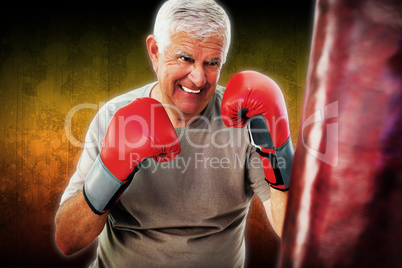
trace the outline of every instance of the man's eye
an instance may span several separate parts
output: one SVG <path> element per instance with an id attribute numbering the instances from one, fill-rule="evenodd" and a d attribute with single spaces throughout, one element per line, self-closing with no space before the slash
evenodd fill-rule
<path id="1" fill-rule="evenodd" d="M 192 59 L 188 57 L 184 56 L 181 56 L 180 59 L 181 60 L 185 62 L 192 62 Z"/>
<path id="2" fill-rule="evenodd" d="M 216 61 L 214 60 L 212 61 L 206 62 L 206 65 L 210 67 L 220 67 L 220 61 Z"/>

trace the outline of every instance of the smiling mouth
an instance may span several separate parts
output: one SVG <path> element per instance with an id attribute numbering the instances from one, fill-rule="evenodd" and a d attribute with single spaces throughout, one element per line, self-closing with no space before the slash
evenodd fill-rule
<path id="1" fill-rule="evenodd" d="M 178 86 L 185 92 L 193 94 L 198 94 L 201 92 L 201 88 L 200 90 L 192 90 L 181 85 Z"/>

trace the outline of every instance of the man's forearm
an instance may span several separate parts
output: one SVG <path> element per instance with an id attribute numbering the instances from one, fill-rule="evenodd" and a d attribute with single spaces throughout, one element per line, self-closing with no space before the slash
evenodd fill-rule
<path id="1" fill-rule="evenodd" d="M 288 195 L 288 191 L 284 192 L 270 187 L 270 207 L 267 208 L 267 205 L 264 204 L 267 211 L 267 214 L 270 213 L 272 214 L 272 218 L 273 222 L 271 222 L 275 231 L 278 235 L 280 238 L 282 235 L 282 233 L 285 215 Z"/>
<path id="2" fill-rule="evenodd" d="M 69 199 L 63 204 L 60 207 L 55 217 L 56 229 L 56 242 L 61 251 L 65 254 L 68 255 L 72 254 L 82 249 L 91 243 L 100 233 L 103 229 L 107 218 L 107 213 L 99 216 L 92 211 L 86 202 L 82 191 L 81 191 Z"/>

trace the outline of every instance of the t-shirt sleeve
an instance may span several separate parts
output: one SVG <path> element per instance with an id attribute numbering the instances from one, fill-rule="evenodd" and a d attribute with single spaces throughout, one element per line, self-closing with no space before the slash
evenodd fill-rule
<path id="1" fill-rule="evenodd" d="M 259 155 L 254 147 L 250 146 L 248 152 L 249 155 L 248 160 L 247 169 L 248 167 L 248 177 L 249 183 L 255 194 L 259 196 L 262 202 L 266 201 L 270 198 L 270 194 L 269 185 L 265 179 L 264 173 Z"/>
<path id="2" fill-rule="evenodd" d="M 94 162 L 100 152 L 101 142 L 105 134 L 105 110 L 103 106 L 96 115 L 92 121 L 87 132 L 83 146 L 83 150 L 78 162 L 77 167 L 69 182 L 69 183 L 61 197 L 60 206 L 71 197 L 79 191 L 83 189 L 84 182 L 86 177 Z"/>

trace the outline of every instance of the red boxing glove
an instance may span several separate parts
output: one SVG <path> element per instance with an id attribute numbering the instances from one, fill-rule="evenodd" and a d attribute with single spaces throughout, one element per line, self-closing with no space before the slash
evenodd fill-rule
<path id="1" fill-rule="evenodd" d="M 181 149 L 177 135 L 163 106 L 156 99 L 145 97 L 135 99 L 134 101 L 118 110 L 111 120 L 102 143 L 102 148 L 86 179 L 84 187 L 84 195 L 88 204 L 95 213 L 102 214 L 108 210 L 119 200 L 121 195 L 131 182 L 135 173 L 140 167 L 141 161 L 147 158 L 152 158 L 156 161 L 161 162 L 171 161 L 180 153 Z"/>
<path id="2" fill-rule="evenodd" d="M 271 187 L 284 191 L 288 190 L 289 186 L 290 171 L 294 153 L 293 146 L 291 142 L 288 119 L 285 102 L 281 91 L 277 84 L 270 78 L 257 72 L 251 71 L 245 71 L 236 75 L 229 81 L 222 100 L 221 112 L 224 122 L 227 127 L 234 127 L 241 128 L 247 125 L 248 127 L 251 144 L 256 147 L 261 159 L 263 165 L 265 178 L 269 183 Z"/>

